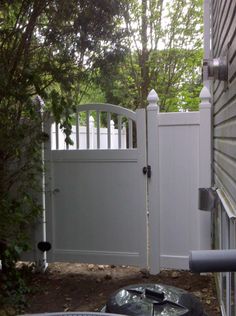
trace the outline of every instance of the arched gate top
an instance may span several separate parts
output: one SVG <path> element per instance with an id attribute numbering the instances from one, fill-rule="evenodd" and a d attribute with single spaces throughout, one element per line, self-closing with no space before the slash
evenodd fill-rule
<path id="1" fill-rule="evenodd" d="M 113 113 L 119 115 L 124 116 L 134 121 L 136 121 L 136 113 L 133 111 L 123 107 L 111 104 L 103 103 L 98 103 L 96 104 L 82 104 L 77 106 L 77 110 L 78 112 L 89 111 L 95 111 Z"/>

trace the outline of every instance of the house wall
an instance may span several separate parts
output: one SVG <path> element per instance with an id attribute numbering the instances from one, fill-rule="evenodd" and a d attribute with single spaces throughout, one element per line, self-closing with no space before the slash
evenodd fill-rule
<path id="1" fill-rule="evenodd" d="M 205 39 L 210 34 L 210 38 L 205 41 L 205 58 L 213 57 L 218 58 L 222 56 L 226 56 L 228 65 L 228 81 L 223 81 L 215 80 L 209 85 L 211 86 L 213 110 L 212 116 L 213 132 L 212 142 L 213 184 L 218 188 L 217 192 L 219 197 L 216 209 L 212 213 L 213 225 L 212 229 L 213 239 L 213 248 L 218 249 L 229 249 L 236 248 L 236 228 L 235 224 L 236 212 L 236 27 L 236 0 L 205 0 L 205 13 L 209 4 L 209 14 L 205 16 L 204 22 L 205 26 Z M 217 273 L 217 279 L 218 291 L 222 314 L 227 316 L 236 315 L 236 278 L 235 273 L 226 272 L 228 273 Z M 211 25 L 208 24 L 211 20 Z"/>
<path id="2" fill-rule="evenodd" d="M 215 80 L 212 87 L 213 91 L 213 125 L 214 129 L 213 138 L 213 156 L 214 178 L 214 183 L 220 188 L 224 189 L 232 203 L 236 206 L 236 34 L 235 30 L 236 20 L 236 16 L 235 12 L 236 6 L 236 0 L 230 0 L 224 1 L 212 0 L 212 52 L 213 58 L 217 58 L 226 54 L 228 55 L 228 82 Z"/>

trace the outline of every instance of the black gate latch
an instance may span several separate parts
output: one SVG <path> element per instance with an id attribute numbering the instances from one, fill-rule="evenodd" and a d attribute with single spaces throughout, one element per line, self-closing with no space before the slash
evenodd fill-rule
<path id="1" fill-rule="evenodd" d="M 144 167 L 143 168 L 143 174 L 145 174 L 146 176 L 146 173 L 148 178 L 151 178 L 151 166 L 149 165 Z"/>

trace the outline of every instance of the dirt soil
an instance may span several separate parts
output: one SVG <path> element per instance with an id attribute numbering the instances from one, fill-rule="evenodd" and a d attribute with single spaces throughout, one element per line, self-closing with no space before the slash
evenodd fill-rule
<path id="1" fill-rule="evenodd" d="M 24 312 L 29 313 L 83 311 L 100 311 L 105 304 L 110 295 L 115 291 L 127 285 L 145 283 L 158 283 L 170 285 L 184 289 L 198 297 L 203 304 L 204 309 L 208 316 L 221 316 L 220 309 L 217 300 L 214 278 L 211 274 L 205 275 L 193 274 L 187 271 L 167 270 L 162 270 L 160 274 L 153 276 L 149 275 L 146 270 L 142 270 L 133 267 L 84 264 L 78 264 L 59 263 L 51 264 L 45 274 L 34 273 L 30 281 L 33 289 L 32 293 L 28 297 L 28 306 Z"/>

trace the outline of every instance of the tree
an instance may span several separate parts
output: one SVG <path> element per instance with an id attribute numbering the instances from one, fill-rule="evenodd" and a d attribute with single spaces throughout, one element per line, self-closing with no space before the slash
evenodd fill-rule
<path id="1" fill-rule="evenodd" d="M 11 299 L 15 298 L 19 284 L 17 275 L 12 269 L 21 252 L 27 248 L 28 230 L 42 209 L 35 196 L 41 190 L 38 176 L 41 171 L 41 145 L 49 137 L 42 132 L 41 127 L 42 121 L 40 100 L 37 95 L 43 96 L 48 109 L 52 111 L 57 122 L 60 121 L 66 131 L 70 130 L 71 122 L 70 115 L 76 102 L 81 97 L 81 88 L 85 87 L 93 74 L 98 57 L 102 59 L 107 53 L 111 54 L 121 49 L 120 40 L 123 31 L 117 28 L 122 10 L 122 1 L 114 0 L 99 0 L 95 2 L 87 0 L 22 0 L 1 1 L 0 6 L 0 122 L 1 129 L 0 139 L 0 257 L 3 262 L 4 273 L 2 277 L 9 280 L 3 282 L 4 292 Z"/>
<path id="2" fill-rule="evenodd" d="M 115 100 L 119 103 L 125 103 L 124 100 L 118 100 L 117 95 L 127 97 L 127 103 L 132 102 L 131 107 L 142 107 L 146 105 L 146 100 L 148 92 L 153 88 L 157 91 L 160 97 L 162 111 L 170 111 L 177 110 L 179 106 L 186 108 L 197 108 L 200 79 L 200 70 L 202 55 L 202 0 L 196 0 L 192 1 L 176 0 L 172 1 L 166 0 L 133 0 L 126 3 L 126 13 L 124 17 L 124 22 L 128 36 L 126 37 L 125 42 L 128 49 L 125 59 L 117 65 L 111 64 L 104 67 L 105 71 L 101 69 L 101 83 L 106 92 L 108 97 Z M 109 84 L 106 83 L 105 72 L 108 68 L 111 75 L 109 78 Z M 195 102 L 188 103 L 187 95 Z M 107 92 L 107 87 L 112 89 Z M 132 101 L 127 96 L 131 95 Z M 198 88 L 194 89 L 193 85 Z"/>

